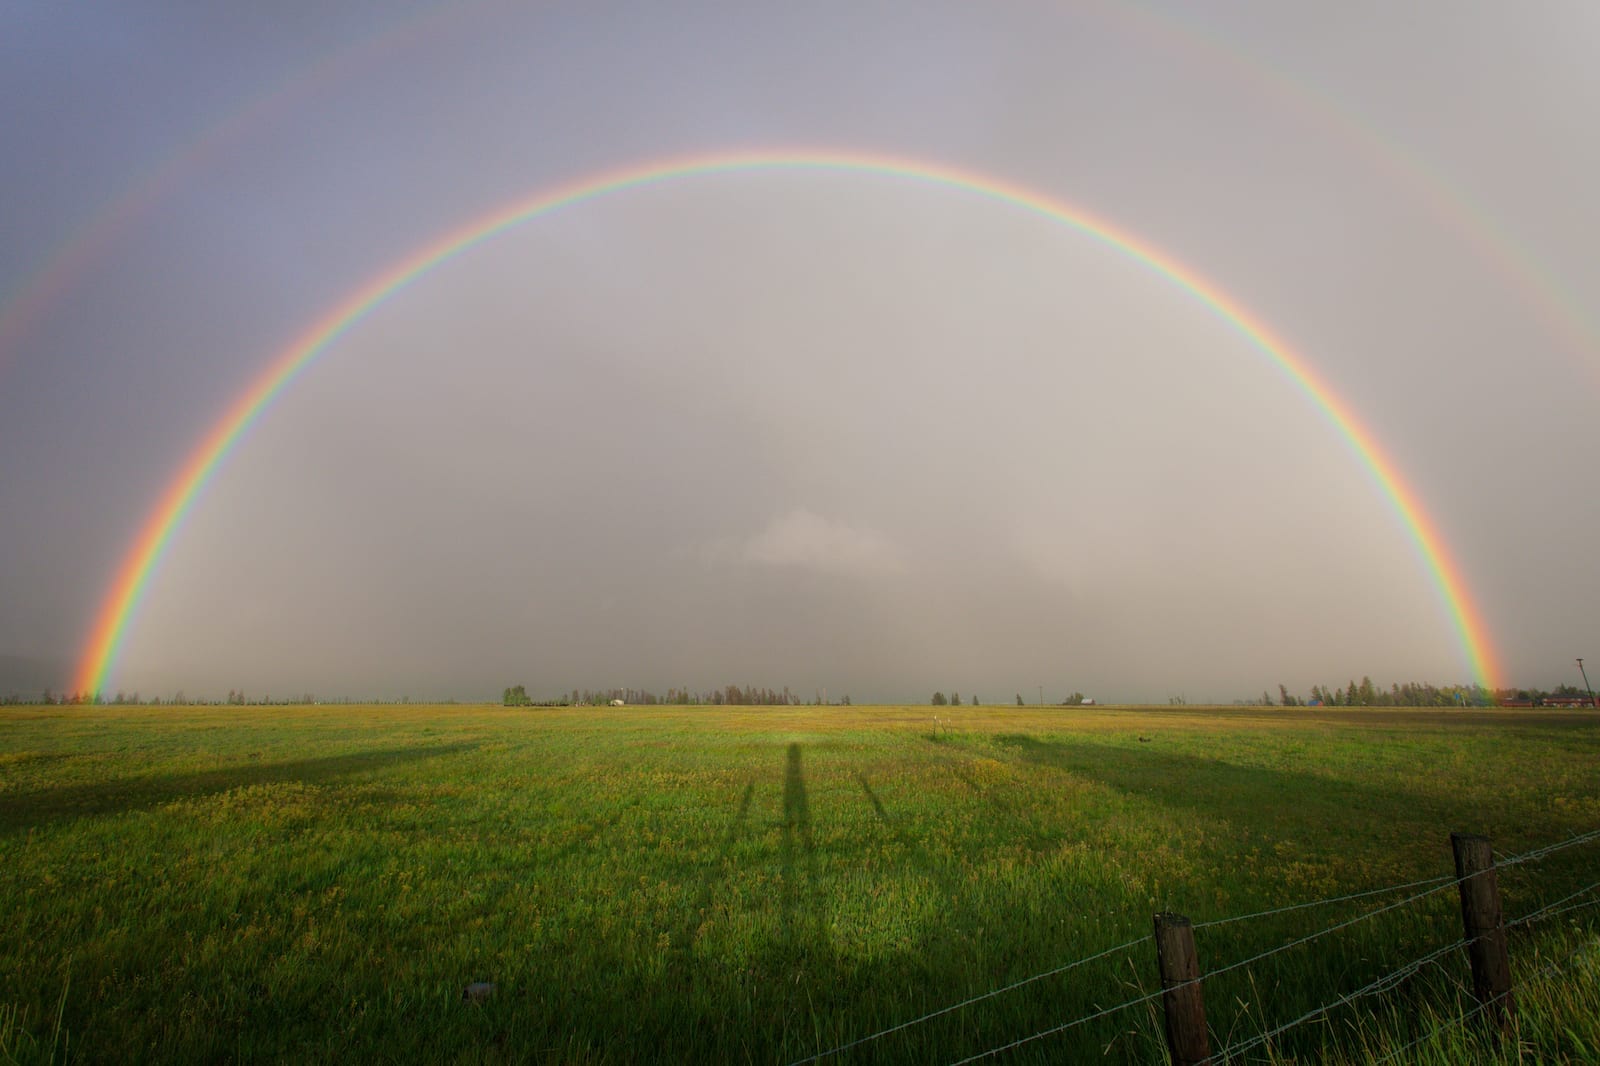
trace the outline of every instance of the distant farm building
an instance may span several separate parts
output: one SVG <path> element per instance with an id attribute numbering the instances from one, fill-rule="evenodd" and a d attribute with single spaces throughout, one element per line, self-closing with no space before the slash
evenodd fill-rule
<path id="1" fill-rule="evenodd" d="M 1546 696 L 1543 700 L 1544 706 L 1569 708 L 1594 706 L 1595 704 L 1591 697 L 1584 695 L 1570 695 L 1562 694 Z"/>
<path id="2" fill-rule="evenodd" d="M 620 707 L 625 706 L 625 701 L 621 699 L 614 699 L 610 701 L 610 705 L 614 707 Z"/>

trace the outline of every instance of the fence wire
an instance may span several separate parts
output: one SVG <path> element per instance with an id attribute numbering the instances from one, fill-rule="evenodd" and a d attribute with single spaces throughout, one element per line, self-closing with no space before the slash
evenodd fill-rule
<path id="1" fill-rule="evenodd" d="M 1198 984 L 1225 973 L 1240 969 L 1323 936 L 1436 893 L 1456 881 L 1452 879 L 1425 891 L 1298 939 L 1212 971 L 1199 977 L 1174 984 L 1163 989 L 1090 1014 L 958 1061 L 951 1066 L 961 1066 L 1004 1052 L 1033 1041 L 1057 1034 L 1139 1004 L 1152 1001 L 1165 993 Z M 1463 945 L 1464 941 L 1446 950 L 1452 950 Z"/>
<path id="2" fill-rule="evenodd" d="M 1390 990 L 1401 981 L 1448 954 L 1469 945 L 1471 941 L 1462 939 L 1439 949 L 1361 988 L 1262 1034 L 1224 1049 L 1218 1056 L 1224 1061 L 1252 1050 L 1294 1028 L 1355 1000 Z M 1539 921 L 1599 904 L 1600 897 L 1574 904 L 1570 902 L 1600 889 L 1599 881 L 1505 924 L 1507 928 L 1530 925 Z M 1565 848 L 1600 838 L 1598 832 L 1582 834 L 1563 842 L 1513 857 L 1498 865 L 1512 865 L 1522 862 L 1533 861 Z M 1445 1024 L 1399 1050 L 1407 1050 L 1440 1030 L 1483 1011 L 1501 997 L 1496 998 Z M 1542 976 L 1551 971 L 1553 966 L 1534 976 Z"/>
<path id="3" fill-rule="evenodd" d="M 1443 957 L 1469 945 L 1470 940 L 1460 939 L 1376 979 L 1359 989 L 1339 997 L 1271 1030 L 1231 1046 L 1218 1053 L 1218 1058 L 1224 1061 L 1244 1054 L 1273 1040 L 1292 1029 L 1358 999 L 1388 991 Z"/>
<path id="4" fill-rule="evenodd" d="M 1372 910 L 1281 945 L 1212 971 L 1190 983 L 1194 983 L 1248 966 L 1277 954 L 1313 941 L 1332 933 L 1358 924 L 1376 916 L 1410 904 L 1435 894 L 1458 883 L 1460 879 L 1450 877 L 1445 882 L 1400 900 Z"/>
<path id="5" fill-rule="evenodd" d="M 1600 829 L 1595 829 L 1575 836 L 1559 842 L 1506 858 L 1496 857 L 1496 865 L 1501 868 L 1539 860 L 1549 855 L 1568 848 L 1600 840 Z"/>
<path id="6" fill-rule="evenodd" d="M 1395 885 L 1365 890 L 1340 896 L 1321 899 L 1230 917 L 1194 923 L 1193 928 L 1197 929 L 1210 928 L 1302 910 L 1331 905 L 1384 894 L 1428 886 L 1438 886 L 1454 880 L 1449 874 L 1436 877 Z"/>
<path id="7" fill-rule="evenodd" d="M 1390 1062 L 1449 1028 L 1464 1023 L 1483 1012 L 1509 994 L 1504 993 L 1476 1006 L 1468 1011 L 1438 1024 L 1425 1034 L 1393 1050 L 1382 1058 L 1374 1061 L 1373 1066 L 1378 1066 Z"/>
<path id="8" fill-rule="evenodd" d="M 1142 936 L 1097 953 L 1031 976 L 928 1013 L 918 1017 L 791 1063 L 790 1066 L 802 1066 L 833 1056 L 983 1001 L 1130 949 L 1142 943 L 1149 938 Z"/>
<path id="9" fill-rule="evenodd" d="M 1590 900 L 1570 906 L 1563 906 L 1572 900 L 1600 889 L 1599 881 L 1547 905 L 1525 916 L 1507 923 L 1507 928 L 1533 924 L 1535 922 L 1600 903 L 1600 899 Z"/>
<path id="10" fill-rule="evenodd" d="M 1453 883 L 1457 880 L 1448 874 L 1400 884 L 1369 889 L 1343 895 L 1318 899 L 1240 915 L 1193 923 L 1193 929 L 1210 928 L 1302 910 L 1332 905 L 1394 892 Z M 1536 861 L 1567 848 L 1600 840 L 1600 829 L 1579 834 L 1574 837 L 1519 854 L 1495 860 L 1498 868 Z"/>
<path id="11" fill-rule="evenodd" d="M 1417 888 L 1422 891 L 1212 971 L 1199 978 L 1171 986 L 1174 990 L 1247 967 L 1270 957 L 1418 901 L 1461 883 L 1462 877 L 1442 876 L 1377 888 L 1193 924 L 1194 929 L 1210 928 Z M 792 1062 L 789 1066 L 807 1066 L 998 996 L 1136 947 L 1149 938 L 1141 936 L 1094 954 L 1033 975 Z M 1222 1057 L 1239 1054 L 1349 1001 L 1386 990 L 1399 980 L 1468 942 L 1460 941 L 1411 963 L 1361 989 L 1222 1053 Z M 1065 1031 L 1160 997 L 1166 990 L 1150 993 L 963 1059 L 952 1066 L 962 1066 Z M 1600 840 L 1600 828 L 1495 861 L 1498 869 L 1533 862 L 1569 848 Z M 1598 882 L 1507 925 L 1523 925 L 1600 903 L 1600 899 L 1562 906 L 1600 887 Z"/>
<path id="12" fill-rule="evenodd" d="M 1448 954 L 1468 945 L 1470 941 L 1460 940 L 1415 961 L 1348 994 L 1264 1033 L 1226 1049 L 1219 1054 L 1224 1061 L 1260 1046 L 1296 1027 L 1357 999 L 1389 990 L 1401 981 Z M 1574 900 L 1600 889 L 1600 882 L 1596 882 L 1522 917 L 1506 923 L 1507 928 L 1526 925 L 1600 903 L 1600 898 L 1570 904 Z M 1570 838 L 1497 861 L 1496 867 L 1512 866 L 1539 860 L 1564 849 L 1600 840 L 1600 829 L 1576 835 Z M 1417 882 L 1412 886 L 1430 884 L 1436 887 L 1393 905 L 1323 931 L 1328 932 L 1397 906 L 1414 901 L 1464 879 L 1444 877 L 1431 881 Z M 1209 976 L 1256 961 L 1252 959 L 1212 972 Z M 1486 1008 L 1486 1004 L 1469 1013 L 1475 1014 Z M 1360 895 L 1377 894 L 1383 890 L 1373 890 Z M 1210 924 L 1227 924 L 1227 919 Z"/>
<path id="13" fill-rule="evenodd" d="M 1113 1007 L 1103 1009 L 1074 1020 L 968 1057 L 955 1062 L 950 1066 L 963 1066 L 1013 1049 L 1039 1039 L 1058 1034 L 1070 1029 L 1144 1003 L 1151 1002 L 1164 994 L 1164 989 L 1141 996 Z"/>
<path id="14" fill-rule="evenodd" d="M 1512 994 L 1510 990 L 1486 1001 L 1461 1014 L 1440 1022 L 1424 1034 L 1391 1051 L 1380 1059 L 1374 1060 L 1373 1066 L 1383 1066 L 1448 1029 L 1467 1022 Z M 1548 965 L 1532 974 L 1528 980 L 1539 980 L 1558 973 L 1589 945 L 1585 943 L 1572 950 L 1563 959 Z"/>

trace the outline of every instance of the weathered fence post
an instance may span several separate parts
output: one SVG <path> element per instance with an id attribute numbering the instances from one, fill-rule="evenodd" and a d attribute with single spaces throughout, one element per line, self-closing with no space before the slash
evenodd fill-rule
<path id="1" fill-rule="evenodd" d="M 1210 1066 L 1211 1061 L 1198 962 L 1193 939 L 1193 926 L 1187 917 L 1171 913 L 1154 914 L 1155 939 L 1163 996 L 1166 1040 L 1173 1066 Z"/>
<path id="2" fill-rule="evenodd" d="M 1490 839 L 1482 836 L 1452 833 L 1451 840 L 1462 910 L 1465 936 L 1468 941 L 1475 996 L 1487 1015 L 1504 1031 L 1515 1016 L 1506 937 Z"/>

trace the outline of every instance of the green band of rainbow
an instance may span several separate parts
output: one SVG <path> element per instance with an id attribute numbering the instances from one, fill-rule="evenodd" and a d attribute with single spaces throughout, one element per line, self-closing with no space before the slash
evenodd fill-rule
<path id="1" fill-rule="evenodd" d="M 1313 369 L 1265 324 L 1215 286 L 1164 252 L 1107 222 L 1050 197 L 1003 181 L 926 162 L 825 150 L 714 154 L 646 163 L 591 176 L 520 201 L 475 220 L 418 250 L 344 299 L 273 360 L 203 438 L 161 496 L 127 554 L 99 610 L 76 675 L 75 690 L 89 694 L 102 690 L 153 574 L 190 507 L 250 425 L 311 361 L 382 303 L 433 268 L 504 231 L 558 209 L 637 187 L 702 175 L 777 170 L 864 174 L 903 178 L 980 195 L 1069 226 L 1138 261 L 1190 293 L 1272 360 L 1323 412 L 1371 474 L 1406 528 L 1436 585 L 1475 679 L 1491 689 L 1499 676 L 1482 616 L 1474 607 L 1461 574 L 1420 501 L 1370 433 Z"/>

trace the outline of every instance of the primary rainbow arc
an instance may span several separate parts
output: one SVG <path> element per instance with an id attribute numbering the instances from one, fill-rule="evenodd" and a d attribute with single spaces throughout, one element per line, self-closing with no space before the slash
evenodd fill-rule
<path id="1" fill-rule="evenodd" d="M 723 153 L 644 163 L 591 176 L 534 195 L 480 217 L 426 245 L 368 282 L 335 306 L 278 355 L 226 411 L 186 459 L 146 519 L 101 604 L 75 676 L 75 691 L 93 695 L 103 689 L 152 577 L 189 509 L 248 428 L 317 356 L 388 299 L 438 265 L 511 228 L 559 209 L 643 186 L 709 174 L 784 170 L 863 174 L 903 178 L 983 196 L 1066 225 L 1138 261 L 1193 295 L 1276 364 L 1331 422 L 1374 479 L 1413 541 L 1442 599 L 1474 679 L 1492 690 L 1500 677 L 1485 624 L 1444 541 L 1416 494 L 1371 434 L 1309 364 L 1259 318 L 1180 261 L 1117 226 L 1049 196 L 1005 181 L 924 161 L 823 150 Z"/>

